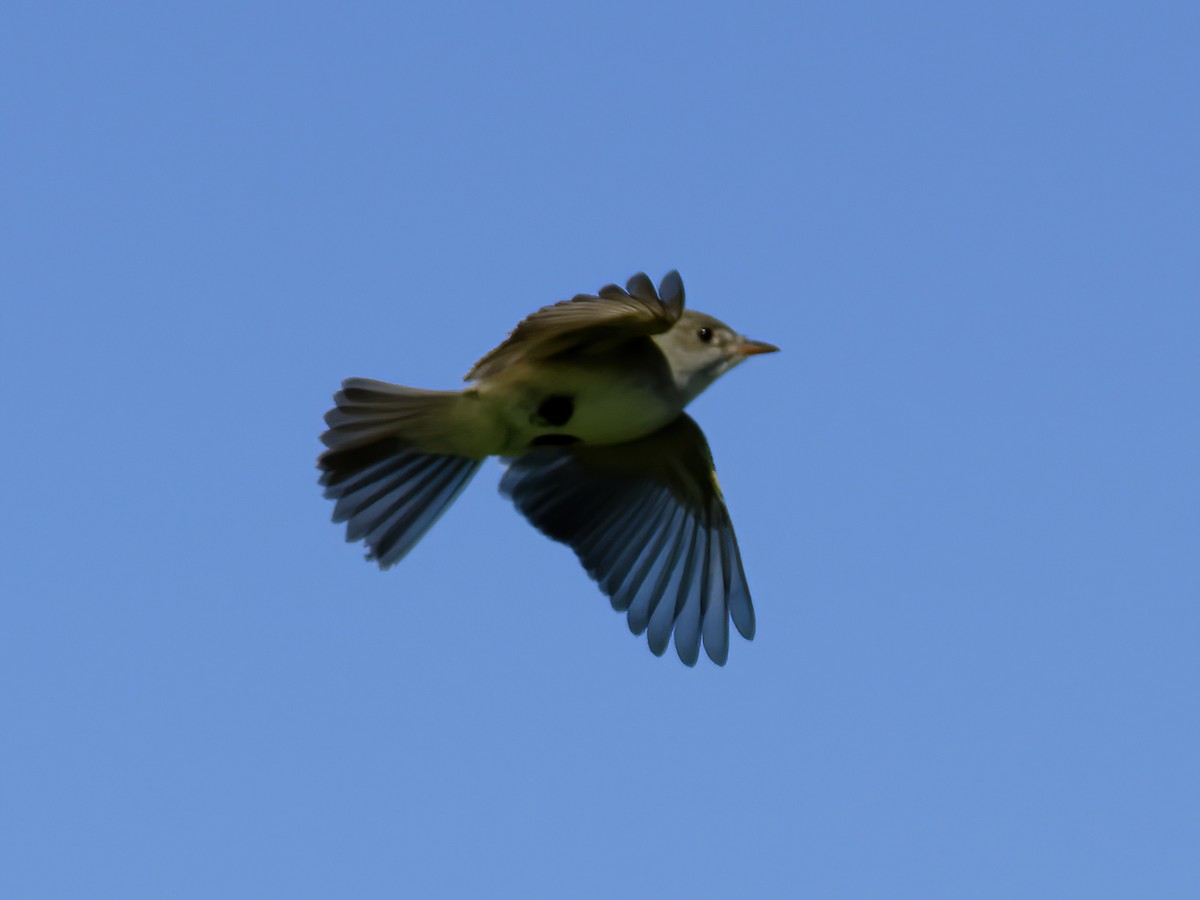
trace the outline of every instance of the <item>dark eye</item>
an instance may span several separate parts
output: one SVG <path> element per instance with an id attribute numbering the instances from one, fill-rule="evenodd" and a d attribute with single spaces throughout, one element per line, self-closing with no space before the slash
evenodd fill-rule
<path id="1" fill-rule="evenodd" d="M 707 343 L 711 341 L 714 333 L 707 327 L 702 327 L 698 332 L 698 337 L 702 342 Z"/>

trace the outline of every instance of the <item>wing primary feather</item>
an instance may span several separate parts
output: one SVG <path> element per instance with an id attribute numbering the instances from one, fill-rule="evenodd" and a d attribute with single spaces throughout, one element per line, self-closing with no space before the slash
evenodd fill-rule
<path id="1" fill-rule="evenodd" d="M 616 284 L 607 284 L 598 291 L 598 296 L 604 299 L 613 300 L 627 300 L 631 297 L 627 291 Z"/>
<path id="2" fill-rule="evenodd" d="M 379 470 L 375 478 L 366 479 L 346 489 L 346 482 L 336 501 L 333 516 L 335 522 L 347 521 L 364 512 L 401 487 L 408 480 L 415 477 L 428 467 L 436 457 L 420 454 L 411 454 L 397 460 L 395 464 L 383 463 L 373 467 Z"/>
<path id="3" fill-rule="evenodd" d="M 329 499 L 339 500 L 368 487 L 375 482 L 384 480 L 398 467 L 409 464 L 407 457 L 399 461 L 394 457 L 376 462 L 362 469 L 348 474 L 340 472 L 342 476 L 338 481 L 331 477 L 336 473 L 328 471 L 322 473 L 319 483 L 324 487 L 323 496 Z"/>
<path id="4" fill-rule="evenodd" d="M 645 535 L 649 534 L 659 508 L 659 497 L 653 492 L 645 492 L 639 496 L 636 506 L 627 510 L 625 518 L 613 526 L 614 538 L 605 541 L 594 561 L 597 582 L 603 593 L 615 601 L 614 593 L 620 583 L 621 577 L 627 570 L 630 556 L 635 557 L 641 547 Z M 624 533 L 616 533 L 616 529 L 625 527 Z"/>
<path id="5" fill-rule="evenodd" d="M 657 305 L 659 301 L 659 296 L 650 278 L 643 272 L 639 272 L 628 279 L 626 287 L 628 297 L 632 296 L 645 303 Z"/>
<path id="6" fill-rule="evenodd" d="M 728 658 L 729 615 L 727 598 L 729 587 L 729 575 L 724 561 L 725 555 L 722 542 L 718 501 L 714 501 L 709 527 L 706 534 L 709 571 L 705 574 L 701 609 L 703 644 L 708 657 L 717 665 L 724 665 Z"/>
<path id="7" fill-rule="evenodd" d="M 478 461 L 463 458 L 445 457 L 445 463 L 439 467 L 439 476 L 425 487 L 419 496 L 413 498 L 412 504 L 383 534 L 380 540 L 372 546 L 372 556 L 385 568 L 399 562 L 412 548 L 453 502 L 469 482 L 479 467 Z"/>
<path id="8" fill-rule="evenodd" d="M 612 574 L 609 579 L 613 600 L 620 610 L 628 609 L 638 586 L 645 577 L 668 533 L 667 527 L 675 508 L 660 497 L 648 521 L 639 531 L 639 539 L 629 542 L 612 566 Z"/>
<path id="9" fill-rule="evenodd" d="M 420 495 L 428 484 L 437 480 L 439 470 L 444 464 L 443 458 L 434 456 L 427 456 L 401 476 L 388 478 L 383 490 L 369 503 L 349 518 L 346 534 L 347 541 L 356 541 L 362 539 L 378 529 L 381 524 L 390 518 L 406 503 Z"/>
<path id="10" fill-rule="evenodd" d="M 647 611 L 649 622 L 647 633 L 650 649 L 656 655 L 661 656 L 667 648 L 675 619 L 677 598 L 679 587 L 686 576 L 686 563 L 680 568 L 681 559 L 685 546 L 690 559 L 695 525 L 692 516 L 685 516 L 683 527 L 685 534 L 677 536 L 672 545 L 669 556 L 659 574 Z M 668 590 L 675 585 L 675 591 Z"/>
<path id="11" fill-rule="evenodd" d="M 680 508 L 666 503 L 658 518 L 658 524 L 639 554 L 633 561 L 616 595 L 618 609 L 626 609 L 628 625 L 634 634 L 641 634 L 648 625 L 649 615 L 646 609 L 649 603 L 649 594 L 653 587 L 651 576 L 655 574 L 670 540 L 675 536 L 676 520 L 680 514 Z"/>
<path id="12" fill-rule="evenodd" d="M 671 270 L 662 279 L 658 293 L 671 316 L 676 319 L 681 315 L 685 304 L 685 294 L 681 276 L 677 270 Z"/>
<path id="13" fill-rule="evenodd" d="M 649 496 L 635 493 L 631 498 L 628 491 L 616 491 L 607 497 L 607 508 L 602 516 L 580 537 L 577 551 L 594 578 L 598 579 L 593 569 L 603 571 L 603 561 L 608 551 L 614 546 L 621 547 L 625 545 L 638 521 L 637 517 L 649 502 Z"/>
<path id="14" fill-rule="evenodd" d="M 633 600 L 640 577 L 644 579 L 644 573 L 639 574 L 638 559 L 652 561 L 655 543 L 660 542 L 674 507 L 665 499 L 665 491 L 658 491 L 652 499 L 653 507 L 639 525 L 634 535 L 629 538 L 618 556 L 608 567 L 609 573 L 601 587 L 609 596 L 616 611 L 626 611 Z"/>
<path id="15" fill-rule="evenodd" d="M 594 579 L 593 569 L 596 559 L 596 551 L 607 544 L 614 534 L 619 536 L 628 530 L 627 520 L 631 510 L 622 502 L 623 496 L 619 495 L 605 497 L 599 505 L 600 513 L 582 528 L 573 542 L 574 549 Z"/>
<path id="16" fill-rule="evenodd" d="M 693 529 L 689 553 L 679 587 L 674 618 L 674 640 L 677 653 L 682 662 L 689 667 L 694 666 L 698 660 L 701 636 L 700 629 L 702 596 L 708 571 L 708 552 L 707 531 L 702 522 L 693 519 Z"/>
<path id="17" fill-rule="evenodd" d="M 586 532 L 603 509 L 603 498 L 575 489 L 568 488 L 553 493 L 543 504 L 533 509 L 538 527 L 550 537 L 574 547 L 581 534 Z"/>
<path id="18" fill-rule="evenodd" d="M 412 478 L 397 486 L 394 497 L 387 504 L 382 504 L 368 516 L 364 515 L 356 522 L 352 520 L 347 530 L 347 540 L 357 540 L 363 537 L 378 556 L 379 548 L 389 534 L 403 522 L 406 512 L 414 508 L 420 508 L 428 495 L 437 489 L 440 477 L 447 466 L 446 459 L 433 457 L 431 462 L 418 477 Z"/>
<path id="19" fill-rule="evenodd" d="M 721 529 L 725 563 L 729 569 L 729 587 L 727 591 L 727 599 L 730 615 L 737 630 L 746 640 L 753 640 L 756 628 L 754 611 L 734 532 L 731 524 L 726 515 Z"/>

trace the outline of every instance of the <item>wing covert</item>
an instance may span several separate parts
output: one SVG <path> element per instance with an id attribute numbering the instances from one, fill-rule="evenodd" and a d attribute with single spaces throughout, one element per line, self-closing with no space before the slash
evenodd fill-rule
<path id="1" fill-rule="evenodd" d="M 644 272 L 630 278 L 625 289 L 615 285 L 605 285 L 596 295 L 580 294 L 571 299 L 541 308 L 521 321 L 504 342 L 480 359 L 465 376 L 465 381 L 474 381 L 489 377 L 519 358 L 547 358 L 581 344 L 655 334 L 670 330 L 682 313 L 685 301 L 682 281 L 677 271 L 671 271 L 663 279 L 658 292 Z"/>

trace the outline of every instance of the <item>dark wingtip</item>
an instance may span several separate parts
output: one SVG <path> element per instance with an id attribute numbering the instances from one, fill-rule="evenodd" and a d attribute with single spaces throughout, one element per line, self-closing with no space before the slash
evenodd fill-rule
<path id="1" fill-rule="evenodd" d="M 682 279 L 678 271 L 673 269 L 664 276 L 659 286 L 659 296 L 665 304 L 678 312 L 682 312 L 685 304 L 685 293 Z"/>
<path id="2" fill-rule="evenodd" d="M 682 663 L 689 668 L 694 668 L 698 662 L 699 656 L 699 647 L 696 647 L 694 651 L 690 648 L 680 648 L 676 640 L 676 651 Z"/>
<path id="3" fill-rule="evenodd" d="M 328 449 L 319 455 L 316 466 L 323 472 L 318 483 L 331 487 L 368 467 L 391 457 L 402 449 L 402 442 L 396 437 L 384 437 L 366 444 L 344 448 Z"/>
<path id="4" fill-rule="evenodd" d="M 628 279 L 626 286 L 628 294 L 645 302 L 654 302 L 657 298 L 653 283 L 646 273 L 638 272 Z"/>
<path id="5" fill-rule="evenodd" d="M 724 667 L 728 660 L 728 655 L 729 649 L 727 641 L 724 646 L 716 649 L 710 648 L 706 642 L 704 646 L 706 654 L 711 661 L 718 666 Z"/>

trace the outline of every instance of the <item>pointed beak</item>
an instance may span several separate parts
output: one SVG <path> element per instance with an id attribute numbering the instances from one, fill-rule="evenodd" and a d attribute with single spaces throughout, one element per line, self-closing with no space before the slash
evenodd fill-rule
<path id="1" fill-rule="evenodd" d="M 744 356 L 748 356 L 776 352 L 778 352 L 780 348 L 772 344 L 764 342 L 751 340 L 743 337 L 738 348 L 738 352 Z"/>

